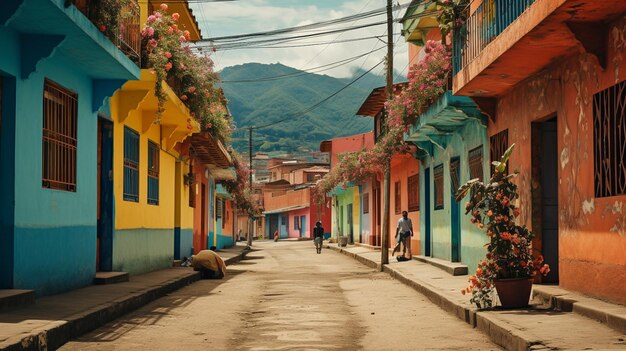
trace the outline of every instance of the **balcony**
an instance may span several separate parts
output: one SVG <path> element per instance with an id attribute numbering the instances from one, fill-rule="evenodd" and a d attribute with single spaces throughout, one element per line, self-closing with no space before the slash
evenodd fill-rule
<path id="1" fill-rule="evenodd" d="M 538 72 L 558 59 L 582 50 L 586 51 L 597 56 L 600 64 L 605 66 L 608 37 L 608 23 L 626 11 L 626 1 L 569 0 L 483 0 L 475 8 L 471 8 L 466 23 L 454 32 L 453 79 L 453 94 L 480 97 L 499 97 L 522 80 Z"/>
<path id="2" fill-rule="evenodd" d="M 121 6 L 113 19 L 103 19 L 103 11 L 97 7 L 98 2 L 93 0 L 73 0 L 74 5 L 102 32 L 109 38 L 114 45 L 118 48 L 134 62 L 139 66 L 141 58 L 141 36 L 140 9 L 137 1 L 133 1 L 130 5 Z M 107 24 L 112 27 L 108 29 Z M 110 23 L 101 23 L 106 21 Z"/>

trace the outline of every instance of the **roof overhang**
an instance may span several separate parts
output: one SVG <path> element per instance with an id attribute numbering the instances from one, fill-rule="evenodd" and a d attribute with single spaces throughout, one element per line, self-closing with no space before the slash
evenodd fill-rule
<path id="1" fill-rule="evenodd" d="M 281 213 L 293 211 L 303 209 L 310 207 L 307 203 L 302 205 L 297 205 L 280 208 L 266 211 L 263 212 L 264 215 Z"/>
<path id="2" fill-rule="evenodd" d="M 120 90 L 116 92 L 118 100 L 118 121 L 121 123 L 125 121 L 131 113 L 139 113 L 142 120 L 140 133 L 146 133 L 152 125 L 157 124 L 161 125 L 161 143 L 163 148 L 170 151 L 177 143 L 182 141 L 194 132 L 200 132 L 200 125 L 191 117 L 189 110 L 170 87 L 164 81 L 162 87 L 165 94 L 166 98 L 160 118 L 157 113 L 158 105 L 158 100 L 155 94 L 155 87 L 156 77 L 154 73 L 147 69 L 141 69 L 141 80 L 132 80 L 124 84 Z"/>
<path id="3" fill-rule="evenodd" d="M 237 179 L 235 169 L 232 167 L 223 168 L 215 166 L 216 165 L 208 165 L 206 166 L 213 178 L 217 181 L 235 180 Z"/>
<path id="4" fill-rule="evenodd" d="M 403 28 L 402 33 L 406 41 L 410 42 L 416 45 L 423 46 L 425 41 L 426 35 L 431 29 L 440 27 L 437 18 L 437 11 L 438 11 L 436 2 L 413 1 L 405 13 L 401 21 Z"/>
<path id="5" fill-rule="evenodd" d="M 478 123 L 486 128 L 487 124 L 487 117 L 481 112 L 470 98 L 462 96 L 454 96 L 449 89 L 434 103 L 424 112 L 418 116 L 417 121 L 413 124 L 405 135 L 403 140 L 413 142 L 418 148 L 417 156 L 420 158 L 426 155 L 433 155 L 433 151 L 435 147 L 446 149 L 450 141 L 453 134 L 456 133 L 468 123 Z"/>
<path id="6" fill-rule="evenodd" d="M 230 155 L 219 139 L 214 138 L 212 135 L 205 131 L 201 133 L 194 133 L 191 138 L 191 146 L 194 157 L 205 165 L 212 165 L 223 168 L 230 167 L 233 163 Z"/>
<path id="7" fill-rule="evenodd" d="M 366 99 L 362 104 L 356 114 L 362 116 L 374 117 L 383 110 L 385 103 L 387 99 L 386 92 L 386 87 L 384 86 L 373 89 L 372 91 Z M 400 83 L 394 84 L 394 95 L 399 93 L 408 83 L 404 82 Z"/>

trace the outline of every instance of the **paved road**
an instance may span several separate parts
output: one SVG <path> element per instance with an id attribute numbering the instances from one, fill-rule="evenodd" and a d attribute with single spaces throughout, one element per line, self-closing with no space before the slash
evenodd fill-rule
<path id="1" fill-rule="evenodd" d="M 236 350 L 244 351 L 265 350 L 501 350 L 481 333 L 435 306 L 417 292 L 395 281 L 385 274 L 374 271 L 340 254 L 327 250 L 317 255 L 311 242 L 292 242 L 255 242 L 256 251 L 249 254 L 246 260 L 230 267 L 226 279 L 218 281 L 204 280 L 177 291 L 99 329 L 65 345 L 61 350 Z"/>

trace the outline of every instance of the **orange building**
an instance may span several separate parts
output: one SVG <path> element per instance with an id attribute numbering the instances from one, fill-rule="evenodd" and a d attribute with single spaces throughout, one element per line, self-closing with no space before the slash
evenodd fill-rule
<path id="1" fill-rule="evenodd" d="M 530 227 L 536 236 L 533 246 L 535 251 L 543 255 L 552 268 L 545 281 L 600 298 L 626 304 L 626 158 L 626 38 L 626 1 L 566 0 L 509 1 L 472 1 L 468 19 L 463 27 L 454 33 L 454 70 L 453 89 L 455 94 L 471 96 L 490 118 L 488 128 L 491 159 L 497 159 L 508 146 L 515 143 L 516 147 L 510 159 L 509 169 L 521 172 L 516 181 L 521 193 L 521 221 Z"/>

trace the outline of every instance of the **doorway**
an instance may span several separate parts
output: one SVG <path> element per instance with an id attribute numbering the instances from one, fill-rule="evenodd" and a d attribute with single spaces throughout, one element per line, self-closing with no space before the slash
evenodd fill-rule
<path id="1" fill-rule="evenodd" d="M 430 168 L 425 168 L 423 173 L 424 175 L 424 212 L 424 236 L 423 240 L 424 244 L 424 256 L 431 256 L 431 226 L 430 224 L 431 212 L 430 183 Z"/>
<path id="2" fill-rule="evenodd" d="M 207 207 L 207 196 L 206 192 L 207 192 L 205 183 L 201 183 L 201 192 L 200 190 L 201 197 L 201 214 L 200 237 L 200 250 L 204 250 L 208 248 L 207 237 L 207 222 L 208 218 Z"/>
<path id="3" fill-rule="evenodd" d="M 300 216 L 300 235 L 301 237 L 305 237 L 306 233 L 306 216 L 302 215 L 304 216 Z"/>
<path id="4" fill-rule="evenodd" d="M 274 234 L 278 229 L 278 215 L 270 215 L 269 220 L 269 238 L 273 239 Z"/>
<path id="5" fill-rule="evenodd" d="M 533 229 L 536 234 L 534 245 L 542 254 L 546 263 L 550 265 L 551 269 L 550 273 L 541 280 L 545 283 L 558 284 L 559 280 L 559 271 L 558 266 L 559 262 L 558 213 L 558 168 L 559 160 L 557 138 L 557 118 L 553 117 L 545 121 L 533 123 L 532 133 L 533 175 L 538 184 L 533 194 Z"/>
<path id="6" fill-rule="evenodd" d="M 97 197 L 97 238 L 96 271 L 112 271 L 113 231 L 113 126 L 113 122 L 99 117 L 98 122 L 97 153 L 98 175 L 97 187 L 98 187 Z"/>
<path id="7" fill-rule="evenodd" d="M 450 223 L 451 235 L 451 262 L 461 262 L 461 241 L 460 218 L 460 207 L 459 203 L 455 198 L 455 191 L 459 188 L 460 176 L 460 157 L 453 157 L 450 161 L 450 178 L 451 192 L 450 190 L 451 198 L 451 219 Z"/>
<path id="8" fill-rule="evenodd" d="M 354 244 L 354 238 L 353 217 L 353 204 L 348 204 L 347 207 L 347 228 L 348 240 L 349 244 Z"/>

